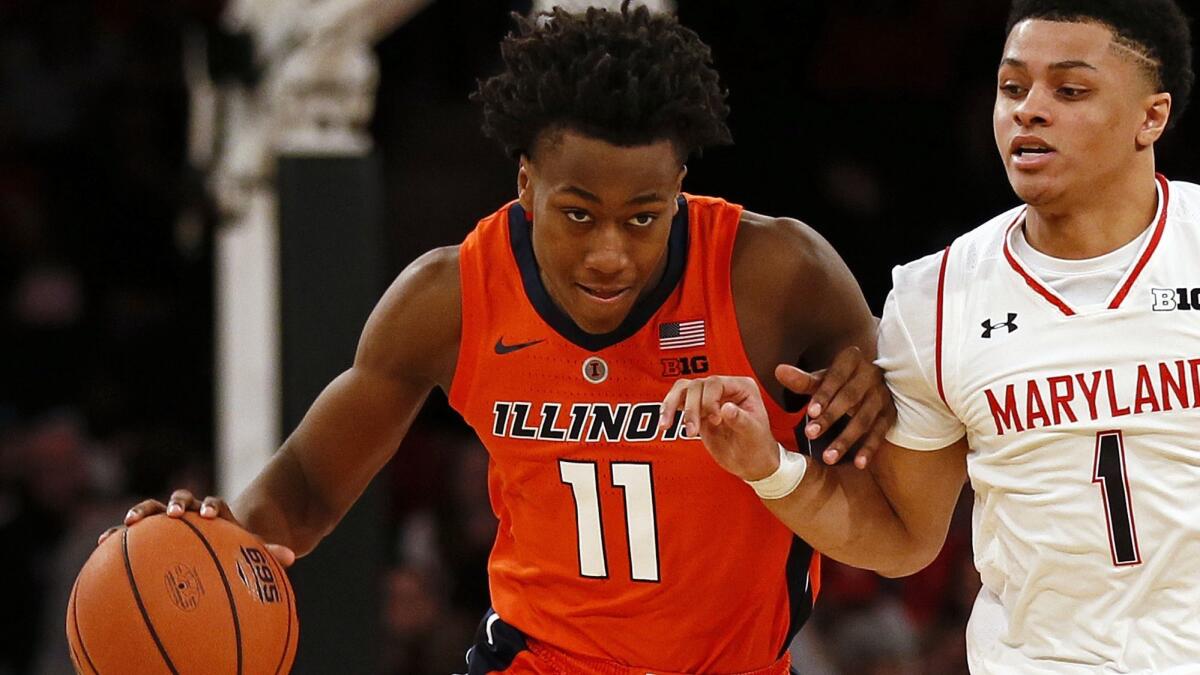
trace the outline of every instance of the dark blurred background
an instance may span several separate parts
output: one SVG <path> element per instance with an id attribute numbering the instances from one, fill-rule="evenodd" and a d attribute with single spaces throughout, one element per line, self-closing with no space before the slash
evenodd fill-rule
<path id="1" fill-rule="evenodd" d="M 98 535 L 136 501 L 181 487 L 208 494 L 214 483 L 214 234 L 218 219 L 201 177 L 187 162 L 188 95 L 183 66 L 185 36 L 215 31 L 221 0 L 0 0 L 0 529 L 0 675 L 69 673 L 62 623 L 68 589 Z M 945 246 L 955 236 L 1014 203 L 991 137 L 990 112 L 1007 3 L 1003 0 L 682 1 L 678 15 L 710 44 L 729 95 L 735 144 L 690 162 L 686 190 L 725 197 L 761 213 L 798 217 L 816 228 L 840 250 L 878 314 L 890 285 L 890 268 Z M 494 71 L 511 10 L 528 11 L 528 3 L 487 0 L 438 0 L 376 45 L 381 77 L 371 129 L 385 178 L 386 266 L 391 277 L 427 248 L 459 242 L 476 221 L 515 195 L 515 165 L 478 132 L 479 113 L 466 99 L 477 78 Z M 387 675 L 445 673 L 456 669 L 487 602 L 485 563 L 495 525 L 486 497 L 487 455 L 436 394 L 383 479 L 386 572 L 380 582 L 378 671 Z M 945 548 L 929 570 L 897 582 L 829 564 L 817 612 L 794 649 L 805 673 L 965 673 L 962 627 L 979 583 L 970 560 L 968 495 Z M 1194 115 L 1168 134 L 1157 150 L 1161 170 L 1176 181 L 1200 179 Z"/>

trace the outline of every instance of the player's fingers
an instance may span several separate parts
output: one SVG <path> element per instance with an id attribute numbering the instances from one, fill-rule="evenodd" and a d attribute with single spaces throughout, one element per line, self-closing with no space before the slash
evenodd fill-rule
<path id="1" fill-rule="evenodd" d="M 185 511 L 196 508 L 197 501 L 190 491 L 185 489 L 180 489 L 173 492 L 167 504 L 167 515 L 173 517 L 181 517 Z"/>
<path id="2" fill-rule="evenodd" d="M 703 380 L 695 380 L 689 382 L 686 388 L 686 397 L 683 403 L 683 415 L 685 428 L 689 437 L 697 437 L 699 433 L 702 412 L 701 407 L 703 395 L 703 391 L 705 384 Z"/>
<path id="3" fill-rule="evenodd" d="M 704 380 L 701 392 L 700 411 L 712 424 L 721 424 L 721 404 L 727 399 L 727 390 L 733 386 L 732 378 L 716 377 L 711 377 Z"/>
<path id="4" fill-rule="evenodd" d="M 690 380 L 686 379 L 680 379 L 675 382 L 660 404 L 660 409 L 659 430 L 665 429 L 672 424 L 680 407 L 687 390 Z"/>
<path id="5" fill-rule="evenodd" d="M 200 506 L 199 511 L 201 517 L 208 518 L 221 518 L 236 522 L 232 512 L 224 500 L 219 497 L 209 496 L 204 499 Z"/>
<path id="6" fill-rule="evenodd" d="M 115 526 L 107 529 L 99 536 L 97 542 L 97 546 L 98 546 L 115 533 L 119 531 L 122 528 L 119 526 Z"/>
<path id="7" fill-rule="evenodd" d="M 850 448 L 869 431 L 876 418 L 873 411 L 864 410 L 861 414 L 851 417 L 849 422 L 839 435 L 830 443 L 827 449 L 823 454 L 823 458 L 829 463 L 835 463 Z M 831 452 L 834 456 L 830 462 Z"/>
<path id="8" fill-rule="evenodd" d="M 891 423 L 885 417 L 881 417 L 876 420 L 859 449 L 855 458 L 855 466 L 860 469 L 865 469 L 874 458 L 883 446 L 887 431 L 891 428 Z"/>
<path id="9" fill-rule="evenodd" d="M 731 402 L 726 401 L 720 406 L 719 413 L 723 423 L 728 424 L 731 428 L 735 428 L 743 423 L 744 414 L 738 406 Z"/>
<path id="10" fill-rule="evenodd" d="M 884 390 L 883 395 L 884 400 L 883 407 L 879 415 L 879 420 L 885 424 L 885 432 L 890 429 L 892 425 L 896 422 L 897 416 L 897 412 L 895 407 L 894 400 L 891 395 L 890 391 Z"/>
<path id="11" fill-rule="evenodd" d="M 296 559 L 296 555 L 293 550 L 286 546 L 275 544 L 266 544 L 267 550 L 279 563 L 282 567 L 287 568 L 294 564 Z"/>
<path id="12" fill-rule="evenodd" d="M 824 371 L 808 372 L 788 364 L 779 364 L 775 370 L 775 376 L 782 385 L 794 393 L 805 395 L 811 394 L 819 385 L 824 375 Z"/>
<path id="13" fill-rule="evenodd" d="M 820 408 L 820 414 L 811 418 L 805 429 L 806 436 L 810 439 L 815 439 L 827 430 L 842 417 L 848 414 L 858 416 L 865 411 L 867 405 L 864 401 L 864 397 L 869 395 L 869 390 L 861 382 L 847 385 L 830 396 L 830 400 Z M 874 421 L 874 413 L 865 418 L 868 423 Z"/>
<path id="14" fill-rule="evenodd" d="M 137 504 L 128 511 L 124 519 L 124 525 L 130 526 L 142 519 L 149 516 L 166 511 L 166 506 L 158 500 L 148 499 Z"/>
<path id="15" fill-rule="evenodd" d="M 838 419 L 848 408 L 855 407 L 869 387 L 870 381 L 859 368 L 865 361 L 857 347 L 851 347 L 842 351 L 823 375 L 819 384 L 813 392 L 806 412 L 810 418 L 826 417 L 822 428 L 827 428 L 829 422 Z M 827 409 L 838 395 L 848 395 L 848 401 L 843 409 L 834 416 L 826 415 Z"/>
<path id="16" fill-rule="evenodd" d="M 729 430 L 744 437 L 748 433 L 762 430 L 755 429 L 756 419 L 753 411 L 745 409 L 731 401 L 726 401 L 720 405 L 719 415 L 722 424 Z M 764 428 L 769 434 L 769 425 L 764 424 Z"/>

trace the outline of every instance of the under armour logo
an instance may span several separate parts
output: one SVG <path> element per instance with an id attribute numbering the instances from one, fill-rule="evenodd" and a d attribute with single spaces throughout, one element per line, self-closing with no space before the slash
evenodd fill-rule
<path id="1" fill-rule="evenodd" d="M 1008 312 L 1006 322 L 995 324 L 989 319 L 982 322 L 981 326 L 985 329 L 981 336 L 983 338 L 991 338 L 993 330 L 1001 328 L 1007 328 L 1008 333 L 1014 332 L 1018 327 L 1014 320 L 1018 317 L 1016 313 Z"/>

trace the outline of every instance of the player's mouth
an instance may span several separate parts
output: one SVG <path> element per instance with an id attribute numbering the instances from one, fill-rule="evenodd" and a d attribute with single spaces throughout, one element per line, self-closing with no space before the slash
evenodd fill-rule
<path id="1" fill-rule="evenodd" d="M 606 304 L 615 304 L 624 298 L 632 289 L 627 286 L 590 286 L 576 283 L 576 285 L 589 299 Z"/>
<path id="2" fill-rule="evenodd" d="M 1041 168 L 1048 164 L 1057 154 L 1057 150 L 1039 137 L 1033 136 L 1017 136 L 1010 144 L 1010 152 L 1014 169 L 1029 170 Z"/>

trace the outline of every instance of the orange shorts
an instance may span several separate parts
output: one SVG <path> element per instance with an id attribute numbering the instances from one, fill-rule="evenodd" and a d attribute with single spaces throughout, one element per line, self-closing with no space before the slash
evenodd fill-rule
<path id="1" fill-rule="evenodd" d="M 601 659 L 566 652 L 528 637 L 528 649 L 520 652 L 512 662 L 510 666 L 502 671 L 492 671 L 506 675 L 688 675 L 688 674 L 629 667 Z M 730 675 L 787 675 L 790 671 L 790 655 L 785 654 L 783 658 L 766 668 Z"/>

